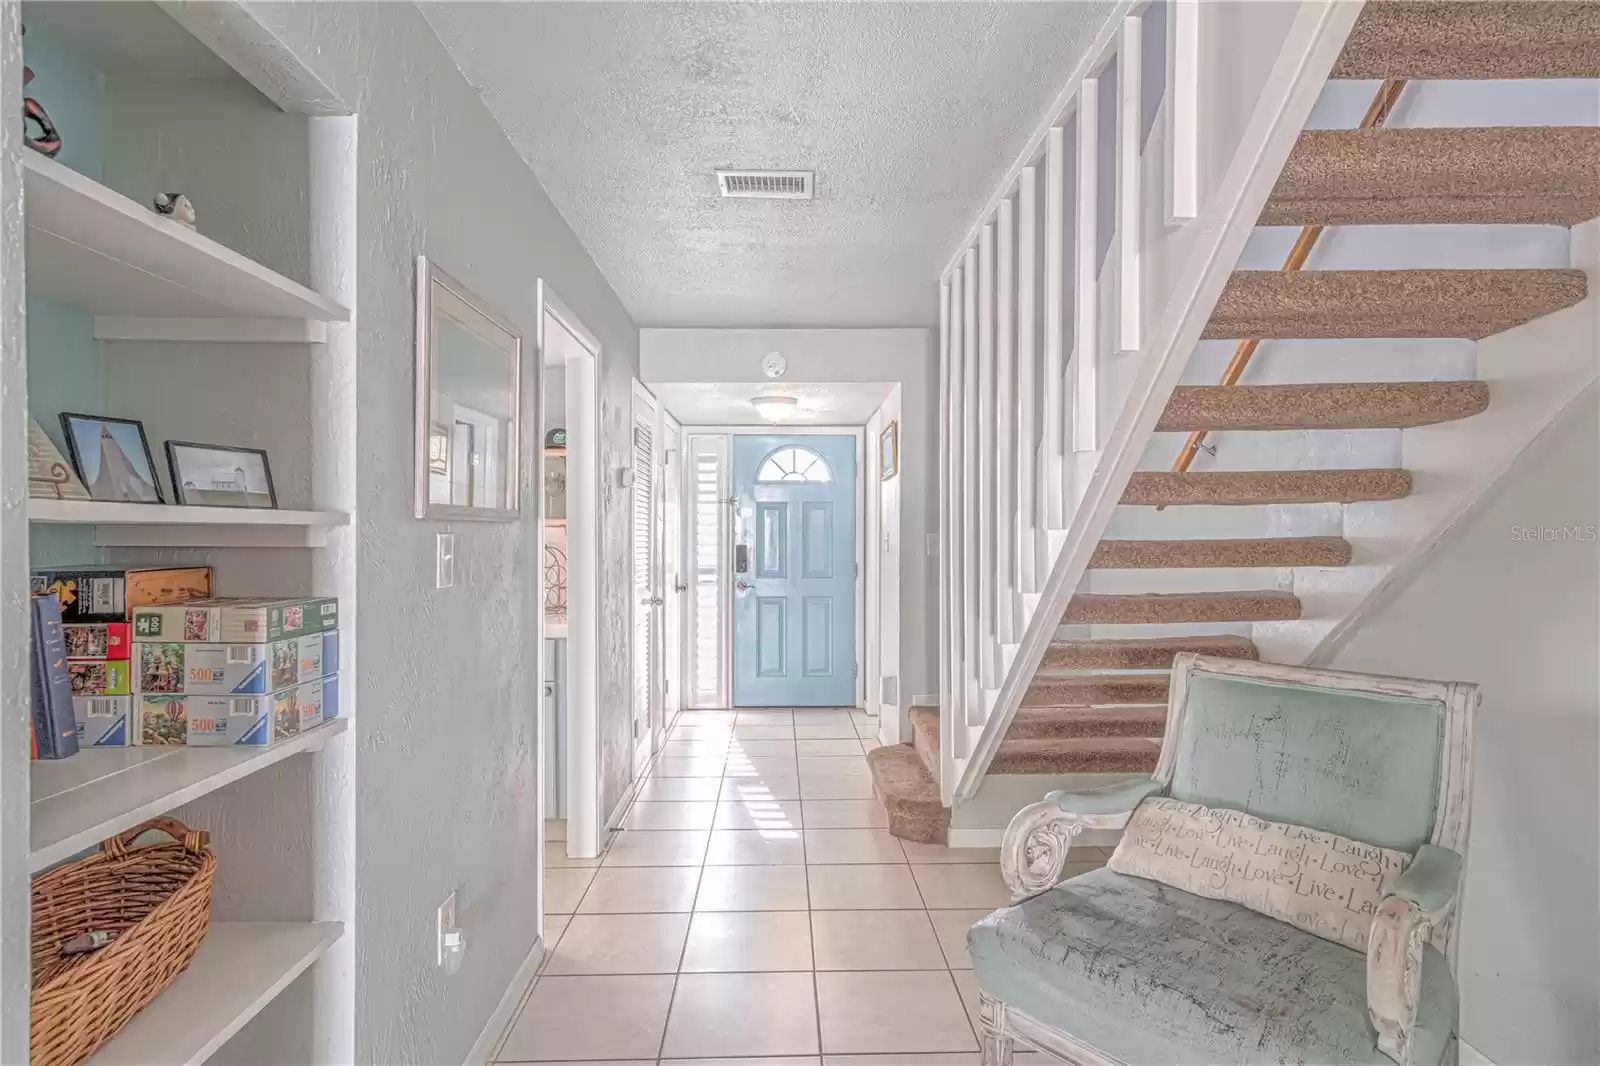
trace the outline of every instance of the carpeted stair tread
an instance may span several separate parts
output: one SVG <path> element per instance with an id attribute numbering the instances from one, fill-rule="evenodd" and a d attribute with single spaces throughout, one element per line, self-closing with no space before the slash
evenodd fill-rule
<path id="1" fill-rule="evenodd" d="M 937 783 L 939 776 L 940 755 L 939 750 L 940 725 L 939 713 L 935 708 L 917 707 L 910 710 L 909 719 L 913 735 L 912 745 L 929 773 Z"/>
<path id="2" fill-rule="evenodd" d="M 1188 386 L 1175 389 L 1156 427 L 1157 431 L 1268 431 L 1302 429 L 1406 428 L 1457 420 L 1481 413 L 1489 404 L 1489 387 L 1482 381 L 1421 381 L 1385 383 L 1339 383 L 1233 386 Z"/>
<path id="3" fill-rule="evenodd" d="M 1007 733 L 1006 741 L 1055 737 L 1128 737 L 1143 738 L 1160 737 L 1165 730 L 1166 705 L 1157 706 L 1072 708 L 1020 708 Z"/>
<path id="4" fill-rule="evenodd" d="M 1160 506 L 1202 505 L 1247 505 L 1331 502 L 1336 503 L 1399 499 L 1411 492 L 1411 474 L 1403 469 L 1372 469 L 1168 472 L 1160 471 L 1138 471 L 1131 476 L 1120 502 L 1125 505 Z"/>
<path id="5" fill-rule="evenodd" d="M 1265 226 L 1435 224 L 1576 224 L 1600 214 L 1600 127 L 1376 128 L 1361 130 L 1319 130 L 1302 132 L 1258 222 Z"/>
<path id="6" fill-rule="evenodd" d="M 1233 635 L 1215 635 L 1166 638 L 1114 640 L 1056 640 L 1049 645 L 1041 663 L 1041 670 L 1144 669 L 1169 669 L 1176 654 L 1187 652 L 1236 659 L 1257 660 L 1259 656 L 1256 646 L 1249 638 Z"/>
<path id="7" fill-rule="evenodd" d="M 1168 678 L 1163 675 L 1110 676 L 1106 675 L 1065 677 L 1036 675 L 1023 695 L 1022 707 L 1083 707 L 1118 704 L 1148 705 L 1166 703 L 1168 694 Z"/>
<path id="8" fill-rule="evenodd" d="M 1293 593 L 1282 590 L 1256 590 L 1198 593 L 1074 594 L 1062 620 L 1064 624 L 1162 624 L 1296 620 L 1301 617 L 1301 603 Z"/>
<path id="9" fill-rule="evenodd" d="M 1001 744 L 990 766 L 990 773 L 1007 774 L 1148 773 L 1154 770 L 1161 745 L 1158 738 L 1104 737 L 1032 737 L 1013 740 L 1009 738 Z"/>
<path id="10" fill-rule="evenodd" d="M 1335 65 L 1331 77 L 1351 79 L 1495 79 L 1600 77 L 1600 4 L 1589 2 L 1543 2 L 1532 0 L 1395 2 L 1366 3 Z"/>
<path id="11" fill-rule="evenodd" d="M 1419 269 L 1387 270 L 1234 271 L 1203 333 L 1207 339 L 1441 338 L 1481 339 L 1577 303 L 1587 294 L 1585 273 L 1572 269 Z"/>
<path id="12" fill-rule="evenodd" d="M 1296 538 L 1275 538 L 1159 540 L 1109 539 L 1098 543 L 1090 563 L 1090 569 L 1246 568 L 1251 567 L 1340 566 L 1349 565 L 1352 545 L 1342 537 L 1300 537 Z"/>
<path id="13" fill-rule="evenodd" d="M 875 748 L 867 753 L 874 793 L 887 812 L 889 833 L 900 838 L 924 843 L 943 844 L 948 838 L 950 810 L 942 805 L 939 787 L 911 745 L 899 744 Z"/>

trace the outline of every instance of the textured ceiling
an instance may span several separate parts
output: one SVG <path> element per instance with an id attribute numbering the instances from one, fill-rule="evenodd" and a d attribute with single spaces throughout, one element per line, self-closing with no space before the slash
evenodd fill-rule
<path id="1" fill-rule="evenodd" d="M 937 271 L 1049 107 L 1112 6 L 1099 3 L 428 3 L 425 15 L 641 326 L 913 326 L 933 323 Z M 721 200 L 713 172 L 718 167 L 816 170 L 816 201 Z"/>
<path id="2" fill-rule="evenodd" d="M 808 383 L 770 381 L 763 382 L 685 383 L 681 382 L 653 383 L 649 387 L 664 407 L 685 425 L 758 425 L 766 422 L 750 402 L 757 395 L 779 394 L 794 397 L 799 403 L 798 412 L 784 423 L 788 425 L 864 425 L 896 386 L 891 382 Z"/>

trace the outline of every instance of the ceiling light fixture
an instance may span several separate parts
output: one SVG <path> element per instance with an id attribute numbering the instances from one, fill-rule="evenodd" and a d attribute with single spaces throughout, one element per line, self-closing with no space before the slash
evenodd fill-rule
<path id="1" fill-rule="evenodd" d="M 795 397 L 786 395 L 763 395 L 754 397 L 751 402 L 759 415 L 771 422 L 781 422 L 789 420 L 798 413 L 799 403 Z"/>

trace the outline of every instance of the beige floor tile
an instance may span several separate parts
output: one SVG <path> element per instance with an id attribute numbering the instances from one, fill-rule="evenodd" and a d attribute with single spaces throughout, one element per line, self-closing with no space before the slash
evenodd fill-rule
<path id="1" fill-rule="evenodd" d="M 710 835 L 708 831 L 651 831 L 647 832 L 626 832 L 619 834 L 610 846 L 604 862 L 604 866 L 699 866 L 703 861 L 706 847 Z"/>
<path id="2" fill-rule="evenodd" d="M 655 867 L 607 866 L 598 871 L 579 908 L 581 914 L 656 913 L 687 912 L 692 910 L 700 876 L 700 868 L 691 866 Z"/>
<path id="3" fill-rule="evenodd" d="M 726 737 L 720 738 L 701 738 L 677 740 L 669 740 L 662 748 L 658 755 L 664 758 L 725 758 L 729 751 L 729 743 Z"/>
<path id="4" fill-rule="evenodd" d="M 804 832 L 807 864 L 816 865 L 860 863 L 898 863 L 906 860 L 899 840 L 884 829 L 864 829 L 811 829 Z"/>
<path id="5" fill-rule="evenodd" d="M 544 839 L 546 842 L 565 841 L 566 837 L 566 821 L 561 819 L 548 819 L 545 823 Z"/>
<path id="6" fill-rule="evenodd" d="M 750 708 L 737 711 L 736 725 L 768 725 L 779 724 L 792 725 L 794 718 L 793 712 L 788 709 L 776 708 Z"/>
<path id="7" fill-rule="evenodd" d="M 808 914 L 796 911 L 760 912 L 702 912 L 693 915 L 681 968 L 684 973 L 807 971 L 812 970 L 812 944 Z"/>
<path id="8" fill-rule="evenodd" d="M 742 801 L 732 801 L 719 803 L 713 828 L 719 830 L 773 830 L 800 829 L 803 824 L 803 813 L 801 801 L 795 800 L 779 800 L 767 798 L 749 798 Z"/>
<path id="9" fill-rule="evenodd" d="M 777 828 L 766 830 L 732 830 L 712 832 L 705 862 L 707 866 L 764 865 L 799 865 L 806 861 L 805 847 L 799 828 Z"/>
<path id="10" fill-rule="evenodd" d="M 738 712 L 732 709 L 717 710 L 712 708 L 704 710 L 690 710 L 681 712 L 676 720 L 678 724 L 691 723 L 718 723 L 731 724 L 736 720 Z"/>
<path id="11" fill-rule="evenodd" d="M 793 724 L 786 724 L 735 725 L 733 735 L 735 741 L 740 742 L 748 740 L 784 740 L 793 741 L 795 737 Z"/>
<path id="12" fill-rule="evenodd" d="M 925 972 L 820 972 L 816 975 L 820 1026 L 825 1053 L 889 1053 L 974 1051 L 978 1046 L 974 1033 L 962 1010 L 962 1004 L 948 970 Z"/>
<path id="13" fill-rule="evenodd" d="M 772 800 L 797 800 L 801 798 L 801 786 L 797 775 L 765 775 L 759 778 L 731 777 L 721 782 L 720 797 L 723 802 L 767 799 Z"/>
<path id="14" fill-rule="evenodd" d="M 923 1054 L 900 1055 L 828 1055 L 822 1061 L 824 1066 L 981 1066 L 981 1053 L 959 1054 Z"/>
<path id="15" fill-rule="evenodd" d="M 668 742 L 712 742 L 720 740 L 725 742 L 733 737 L 734 729 L 733 725 L 689 724 L 676 726 L 667 733 Z"/>
<path id="16" fill-rule="evenodd" d="M 794 729 L 796 738 L 800 740 L 821 739 L 857 739 L 857 734 L 853 723 L 845 716 L 838 720 L 815 724 L 796 722 Z"/>
<path id="17" fill-rule="evenodd" d="M 821 756 L 817 755 L 797 756 L 801 778 L 811 776 L 870 776 L 870 770 L 863 753 L 858 751 L 852 755 Z"/>
<path id="18" fill-rule="evenodd" d="M 795 759 L 791 757 L 781 757 L 730 758 L 726 764 L 724 777 L 728 779 L 742 779 L 793 778 L 798 776 Z"/>
<path id="19" fill-rule="evenodd" d="M 995 908 L 1010 905 L 1011 894 L 1003 879 L 998 865 L 958 864 L 924 864 L 910 866 L 928 909 L 960 909 Z"/>
<path id="20" fill-rule="evenodd" d="M 501 1062 L 523 1062 L 610 1059 L 628 1060 L 657 1055 L 660 1046 L 673 993 L 675 977 L 644 975 L 587 977 L 541 977 L 510 1032 L 500 1054 Z"/>
<path id="21" fill-rule="evenodd" d="M 968 970 L 972 968 L 966 945 L 966 935 L 971 926 L 992 912 L 985 909 L 962 909 L 958 910 L 930 910 L 928 913 L 949 966 L 953 970 Z"/>
<path id="22" fill-rule="evenodd" d="M 641 786 L 637 797 L 637 801 L 648 802 L 717 801 L 722 785 L 719 778 L 666 778 L 652 777 L 645 780 Z"/>
<path id="23" fill-rule="evenodd" d="M 693 1059 L 661 1059 L 662 1066 L 820 1066 L 821 1060 L 814 1057 L 782 1057 Z"/>
<path id="24" fill-rule="evenodd" d="M 545 958 L 541 963 L 541 971 L 552 955 L 570 921 L 571 915 L 554 915 L 546 914 L 545 919 L 544 940 Z"/>
<path id="25" fill-rule="evenodd" d="M 952 977 L 959 993 L 970 1023 L 977 1034 L 982 1032 L 979 1018 L 979 985 L 974 971 L 970 970 L 952 971 Z"/>
<path id="26" fill-rule="evenodd" d="M 796 866 L 742 866 L 708 867 L 702 872 L 699 890 L 695 906 L 697 911 L 805 911 L 808 905 L 806 867 Z"/>
<path id="27" fill-rule="evenodd" d="M 864 800 L 874 797 L 870 776 L 814 776 L 809 778 L 802 777 L 799 782 L 799 796 L 805 800 L 839 800 L 843 799 Z"/>
<path id="28" fill-rule="evenodd" d="M 689 914 L 578 914 L 573 917 L 544 972 L 552 976 L 673 973 L 677 971 L 690 918 Z"/>
<path id="29" fill-rule="evenodd" d="M 575 912 L 583 895 L 596 873 L 595 867 L 546 869 L 543 906 L 546 914 L 570 914 Z"/>
<path id="30" fill-rule="evenodd" d="M 942 970 L 947 968 L 946 960 L 926 912 L 921 910 L 853 911 L 818 911 L 811 914 L 813 939 L 817 970 Z"/>
<path id="31" fill-rule="evenodd" d="M 657 760 L 651 770 L 651 776 L 658 779 L 671 778 L 721 778 L 727 762 L 722 756 L 701 758 L 662 758 Z"/>
<path id="32" fill-rule="evenodd" d="M 598 867 L 601 863 L 603 856 L 598 856 L 590 858 L 574 858 L 566 855 L 564 843 L 552 843 L 546 845 L 545 854 L 546 869 L 561 869 L 588 868 Z"/>
<path id="33" fill-rule="evenodd" d="M 859 739 L 815 739 L 797 740 L 796 747 L 797 757 L 843 757 L 863 755 L 865 751 Z"/>
<path id="34" fill-rule="evenodd" d="M 710 829 L 715 818 L 717 803 L 712 801 L 640 801 L 632 805 L 623 823 L 626 829 L 648 831 Z"/>
<path id="35" fill-rule="evenodd" d="M 886 811 L 875 799 L 865 800 L 808 800 L 801 803 L 803 823 L 806 828 L 830 829 L 845 828 L 882 828 L 888 825 Z"/>
<path id="36" fill-rule="evenodd" d="M 998 867 L 1000 860 L 1000 848 L 952 848 L 941 845 L 902 841 L 907 861 L 918 864 L 953 863 L 990 864 Z"/>
<path id="37" fill-rule="evenodd" d="M 903 909 L 920 908 L 924 905 L 908 865 L 839 865 L 807 867 L 811 906 L 813 910 Z"/>
<path id="38" fill-rule="evenodd" d="M 730 759 L 742 757 L 746 759 L 782 759 L 792 761 L 797 755 L 797 743 L 793 740 L 752 740 L 735 740 L 729 748 L 727 753 Z"/>
<path id="39" fill-rule="evenodd" d="M 657 1066 L 657 1060 L 652 1059 L 644 1060 L 624 1060 L 609 1059 L 605 1060 L 586 1060 L 578 1061 L 570 1060 L 561 1062 L 541 1063 L 540 1066 Z M 494 1066 L 501 1066 L 511 1060 L 497 1059 Z"/>
<path id="40" fill-rule="evenodd" d="M 716 1057 L 778 1055 L 815 1055 L 819 1053 L 813 975 L 808 973 L 766 973 L 762 974 L 682 974 L 678 979 L 663 1049 L 664 1057 Z"/>

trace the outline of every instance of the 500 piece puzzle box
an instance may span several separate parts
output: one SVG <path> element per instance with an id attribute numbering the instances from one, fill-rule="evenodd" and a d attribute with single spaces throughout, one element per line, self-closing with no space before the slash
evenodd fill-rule
<path id="1" fill-rule="evenodd" d="M 279 600 L 219 598 L 172 605 L 144 607 L 132 612 L 132 637 L 135 642 L 226 644 L 266 643 L 335 630 L 338 625 L 338 600 L 331 598 L 288 599 Z"/>
<path id="2" fill-rule="evenodd" d="M 144 745 L 222 746 L 229 745 L 265 746 L 297 735 L 338 716 L 336 675 L 276 692 L 244 696 L 222 696 L 141 694 L 135 697 L 136 743 Z"/>
<path id="3" fill-rule="evenodd" d="M 211 695 L 252 694 L 275 692 L 338 672 L 338 635 L 337 630 L 267 643 L 229 644 L 135 642 L 133 687 L 140 694 L 188 694 Z"/>

